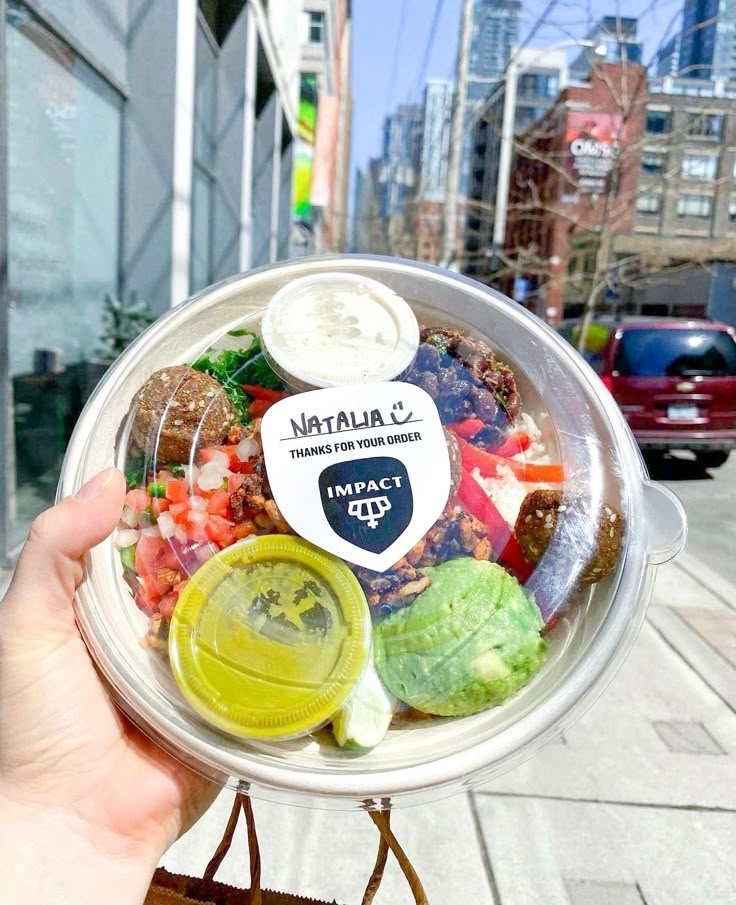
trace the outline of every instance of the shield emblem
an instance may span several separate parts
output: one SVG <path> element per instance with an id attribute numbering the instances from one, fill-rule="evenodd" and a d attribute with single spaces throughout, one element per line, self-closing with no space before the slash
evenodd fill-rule
<path id="1" fill-rule="evenodd" d="M 405 556 L 439 518 L 448 500 L 451 480 L 448 452 L 444 432 L 434 401 L 422 388 L 396 381 L 322 389 L 292 396 L 273 404 L 262 419 L 261 434 L 270 490 L 285 520 L 297 534 L 346 561 L 383 573 Z"/>
<path id="2" fill-rule="evenodd" d="M 359 460 L 349 460 L 332 464 L 323 470 L 318 480 L 323 510 L 333 531 L 351 544 L 374 553 L 381 553 L 392 545 L 403 533 L 411 522 L 413 510 L 413 496 L 407 468 L 398 459 L 390 457 L 373 457 Z"/>

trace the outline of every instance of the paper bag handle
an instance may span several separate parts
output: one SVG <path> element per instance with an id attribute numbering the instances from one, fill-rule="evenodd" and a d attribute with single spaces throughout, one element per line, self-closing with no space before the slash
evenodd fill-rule
<path id="1" fill-rule="evenodd" d="M 379 847 L 374 867 L 360 905 L 371 905 L 383 878 L 389 850 L 394 854 L 406 878 L 415 901 L 415 905 L 429 905 L 429 901 L 419 878 L 407 855 L 403 850 L 390 827 L 390 800 L 382 799 L 379 809 L 375 809 L 375 802 L 366 802 L 366 810 L 380 833 Z M 260 851 L 252 804 L 246 787 L 237 793 L 233 805 L 223 837 L 205 871 L 202 879 L 211 882 L 230 848 L 241 810 L 245 813 L 250 862 L 250 876 L 249 905 L 262 905 Z"/>

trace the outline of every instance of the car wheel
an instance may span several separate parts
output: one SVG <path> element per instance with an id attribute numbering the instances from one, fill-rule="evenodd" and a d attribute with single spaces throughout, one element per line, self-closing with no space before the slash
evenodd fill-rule
<path id="1" fill-rule="evenodd" d="M 699 451 L 695 453 L 697 462 L 703 469 L 710 469 L 719 467 L 726 463 L 730 454 L 728 450 L 712 450 L 708 451 Z"/>

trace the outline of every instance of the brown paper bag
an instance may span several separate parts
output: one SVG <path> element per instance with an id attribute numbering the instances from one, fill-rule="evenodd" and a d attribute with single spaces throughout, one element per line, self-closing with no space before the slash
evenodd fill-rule
<path id="1" fill-rule="evenodd" d="M 333 899 L 332 903 L 261 889 L 261 875 L 260 852 L 251 802 L 248 794 L 238 793 L 222 840 L 201 879 L 170 873 L 162 868 L 157 869 L 143 905 L 339 905 Z M 375 811 L 369 810 L 369 815 L 379 830 L 380 838 L 376 862 L 360 905 L 371 905 L 382 880 L 389 850 L 394 853 L 408 881 L 416 905 L 430 905 L 417 875 L 390 828 L 390 810 Z M 245 815 L 247 823 L 251 881 L 249 889 L 239 889 L 216 881 L 214 877 L 222 861 L 230 848 L 241 810 Z M 383 801 L 381 807 L 388 808 L 388 802 Z"/>

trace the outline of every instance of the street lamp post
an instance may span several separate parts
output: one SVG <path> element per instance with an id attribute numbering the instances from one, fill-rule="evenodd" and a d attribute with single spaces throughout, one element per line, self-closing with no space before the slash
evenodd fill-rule
<path id="1" fill-rule="evenodd" d="M 590 47 L 596 55 L 603 57 L 607 50 L 606 46 L 592 41 L 584 40 L 563 42 L 541 50 L 535 58 L 524 58 L 517 53 L 513 54 L 505 79 L 505 94 L 503 111 L 495 208 L 494 213 L 493 247 L 494 251 L 503 247 L 505 239 L 512 156 L 514 139 L 518 79 L 523 73 L 536 65 L 546 56 L 570 46 Z M 497 93 L 494 93 L 484 106 L 488 106 Z"/>
<path id="2" fill-rule="evenodd" d="M 442 266 L 449 268 L 456 257 L 457 223 L 457 208 L 464 141 L 466 110 L 466 95 L 473 20 L 473 0 L 463 0 L 463 5 L 456 70 L 456 80 L 452 106 L 451 129 L 446 184 L 445 216 L 443 234 L 443 243 Z"/>

